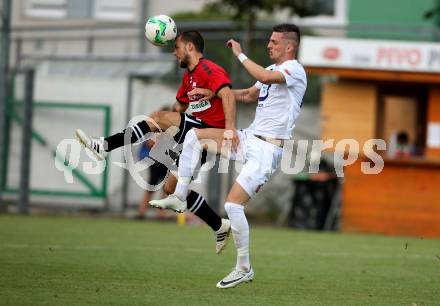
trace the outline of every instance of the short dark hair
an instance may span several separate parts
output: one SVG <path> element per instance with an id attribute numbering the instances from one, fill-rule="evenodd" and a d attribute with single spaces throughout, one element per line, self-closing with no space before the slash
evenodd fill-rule
<path id="1" fill-rule="evenodd" d="M 289 39 L 295 40 L 298 46 L 300 42 L 300 36 L 301 36 L 299 27 L 297 25 L 293 24 L 283 23 L 285 24 L 279 24 L 274 26 L 273 28 L 273 32 L 288 33 L 296 33 L 289 37 Z"/>
<path id="2" fill-rule="evenodd" d="M 183 41 L 187 43 L 192 42 L 195 47 L 195 48 L 198 52 L 203 53 L 204 49 L 204 40 L 201 34 L 197 31 L 191 30 L 193 31 L 186 31 L 182 32 L 177 35 L 176 40 L 179 38 Z"/>

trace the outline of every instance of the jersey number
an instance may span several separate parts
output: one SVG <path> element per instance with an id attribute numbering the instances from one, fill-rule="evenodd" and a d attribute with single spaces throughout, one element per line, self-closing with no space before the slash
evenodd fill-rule
<path id="1" fill-rule="evenodd" d="M 269 90 L 272 84 L 268 84 L 270 85 L 263 85 L 260 91 L 260 95 L 258 100 L 261 101 L 262 101 L 266 100 L 269 94 Z"/>

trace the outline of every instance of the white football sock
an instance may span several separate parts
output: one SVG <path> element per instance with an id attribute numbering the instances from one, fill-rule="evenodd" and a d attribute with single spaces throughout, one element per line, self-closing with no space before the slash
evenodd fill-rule
<path id="1" fill-rule="evenodd" d="M 249 248 L 249 227 L 244 211 L 244 206 L 236 203 L 226 202 L 224 206 L 227 214 L 231 223 L 231 227 L 234 240 L 237 251 L 237 256 L 236 269 L 243 271 L 247 271 L 250 269 Z"/>
<path id="2" fill-rule="evenodd" d="M 184 143 L 183 144 L 183 148 L 179 158 L 178 177 L 192 177 L 197 166 L 200 162 L 201 157 L 202 147 L 196 134 L 193 128 L 192 130 L 188 131 L 185 137 Z"/>
<path id="3" fill-rule="evenodd" d="M 180 200 L 185 201 L 187 197 L 188 193 L 188 187 L 191 181 L 191 178 L 189 177 L 178 177 L 178 181 L 175 188 L 174 195 L 176 195 Z"/>
<path id="4" fill-rule="evenodd" d="M 176 186 L 174 194 L 181 200 L 185 200 L 187 196 L 188 192 L 188 186 L 191 181 L 191 179 L 197 166 L 200 162 L 202 147 L 196 134 L 193 129 L 188 131 L 185 137 L 182 151 L 179 158 L 178 175 L 178 182 Z"/>

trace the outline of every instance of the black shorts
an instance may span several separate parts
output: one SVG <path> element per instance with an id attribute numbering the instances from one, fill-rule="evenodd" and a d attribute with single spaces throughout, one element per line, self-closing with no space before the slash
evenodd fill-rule
<path id="1" fill-rule="evenodd" d="M 159 162 L 154 162 L 149 168 L 149 172 L 148 184 L 151 185 L 157 185 L 163 181 L 163 180 L 166 176 L 168 172 L 168 168 L 166 166 Z"/>
<path id="2" fill-rule="evenodd" d="M 187 133 L 193 128 L 216 128 L 214 127 L 209 125 L 192 115 L 187 114 L 185 113 L 181 113 L 181 120 L 179 128 L 179 132 L 174 136 L 174 140 L 178 143 L 180 144 L 184 142 L 184 139 Z M 206 150 L 203 150 L 201 158 L 201 164 L 202 166 L 205 162 L 206 164 L 207 154 Z M 178 158 L 177 156 L 176 163 L 178 166 Z"/>
<path id="3" fill-rule="evenodd" d="M 189 131 L 193 128 L 216 128 L 214 127 L 209 125 L 192 115 L 187 114 L 185 113 L 181 113 L 181 120 L 179 128 L 179 132 L 174 136 L 174 140 L 178 143 L 180 144 L 184 142 L 184 139 L 188 131 Z"/>

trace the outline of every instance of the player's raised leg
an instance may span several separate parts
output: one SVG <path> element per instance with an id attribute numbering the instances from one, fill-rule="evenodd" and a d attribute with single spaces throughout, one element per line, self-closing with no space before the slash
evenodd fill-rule
<path id="1" fill-rule="evenodd" d="M 91 151 L 95 156 L 98 160 L 103 160 L 108 156 L 108 152 L 104 150 L 104 137 L 94 137 L 88 136 L 85 132 L 80 129 L 76 129 L 75 136 L 80 143 Z"/>
<path id="2" fill-rule="evenodd" d="M 109 152 L 130 143 L 134 143 L 143 138 L 147 133 L 151 132 L 164 131 L 168 130 L 169 127 L 174 126 L 179 127 L 181 120 L 181 114 L 177 112 L 161 111 L 152 113 L 148 120 L 143 120 L 133 125 L 128 127 L 120 132 L 106 137 L 92 137 L 88 135 L 80 129 L 77 129 L 75 135 L 78 140 L 86 147 L 93 152 L 98 159 L 101 160 L 106 158 Z M 130 137 L 130 142 L 125 144 L 125 133 L 129 133 Z"/>

